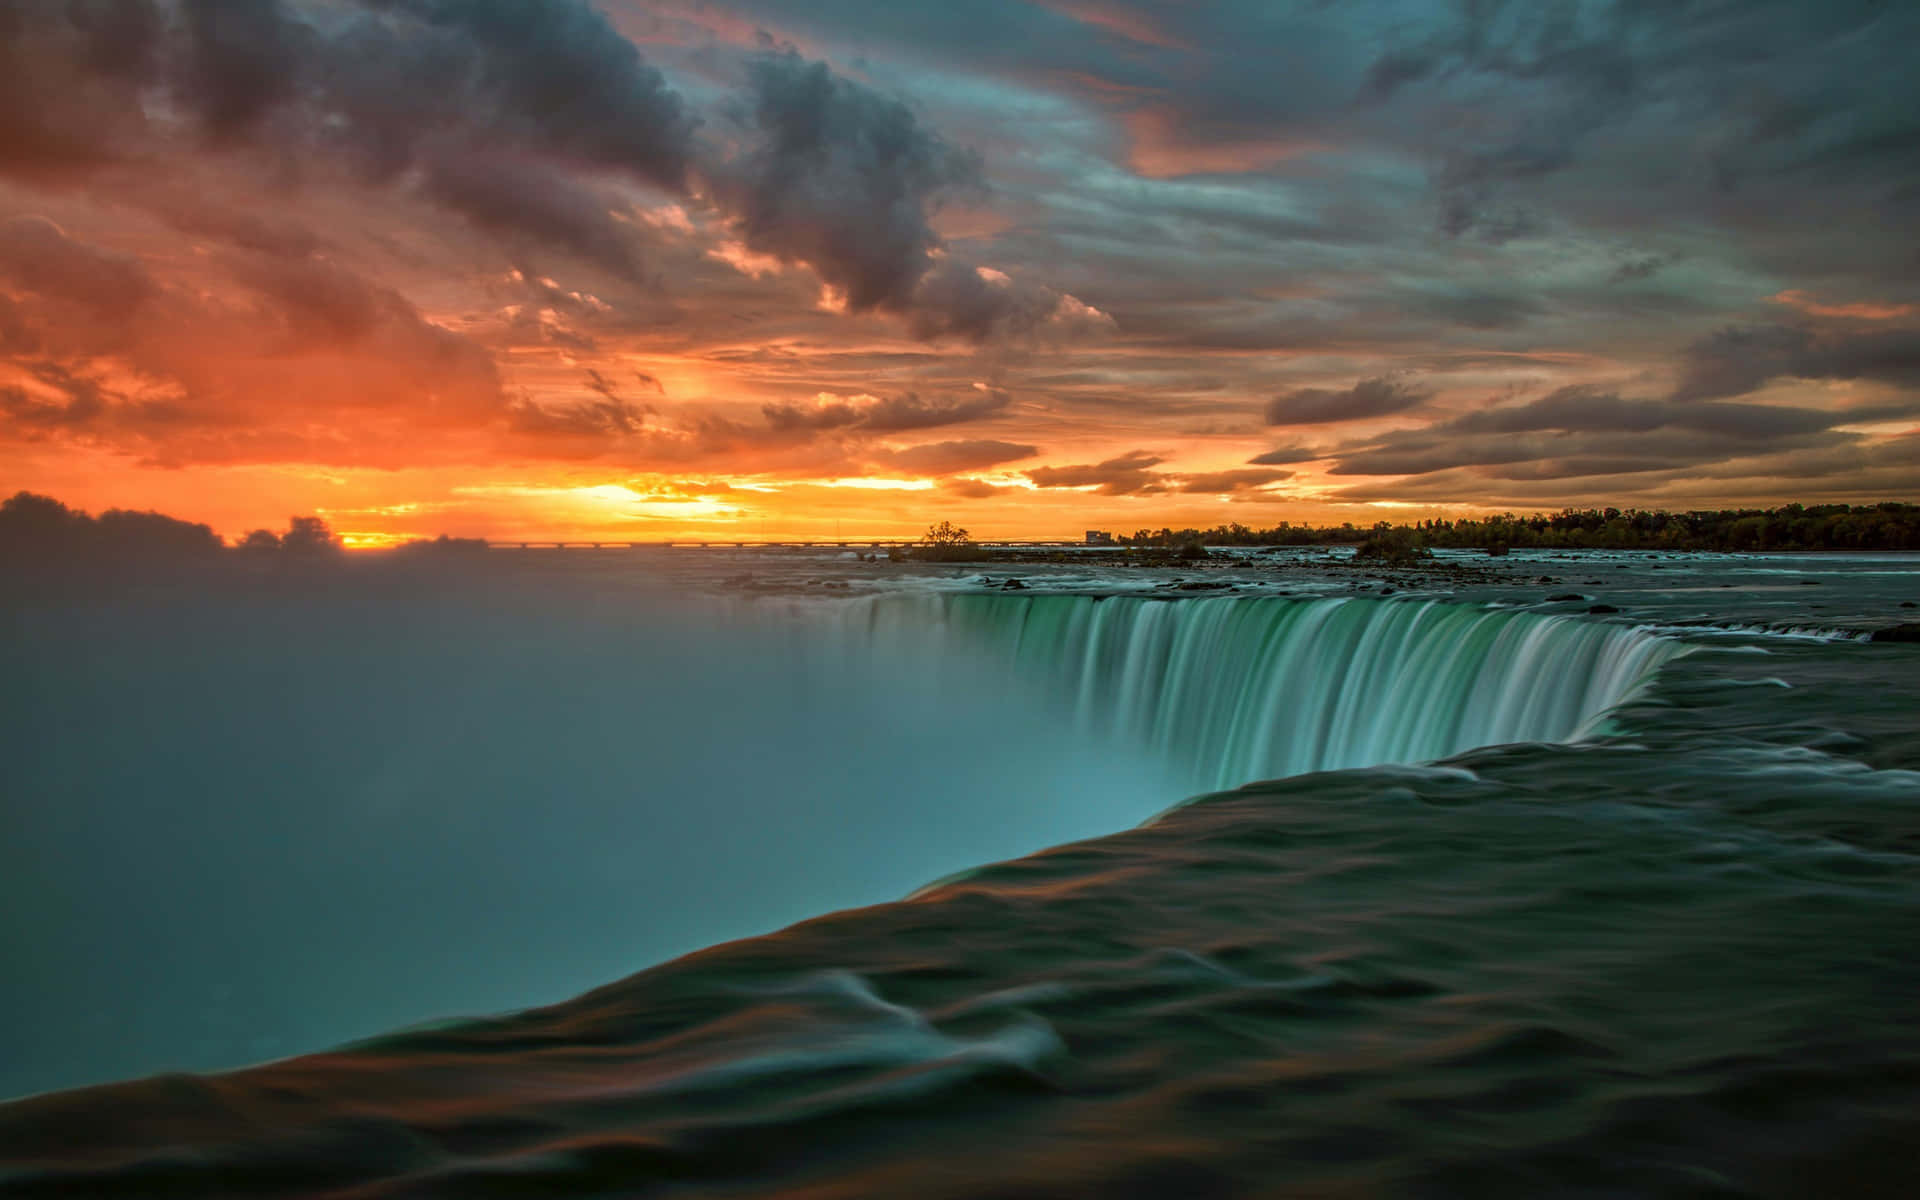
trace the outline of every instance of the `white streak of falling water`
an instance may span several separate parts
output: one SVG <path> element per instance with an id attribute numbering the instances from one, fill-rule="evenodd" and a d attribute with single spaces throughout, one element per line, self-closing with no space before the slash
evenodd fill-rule
<path id="1" fill-rule="evenodd" d="M 1156 600 L 1128 597 L 890 594 L 855 602 L 840 613 L 848 637 L 885 656 L 928 655 L 931 664 L 968 659 L 1050 693 L 1068 707 L 1078 732 L 1151 751 L 1190 772 L 1194 787 L 1216 788 L 1323 769 L 1430 760 L 1482 745 L 1581 738 L 1682 647 L 1645 631 L 1570 617 L 1498 611 L 1439 602 L 1220 597 Z"/>

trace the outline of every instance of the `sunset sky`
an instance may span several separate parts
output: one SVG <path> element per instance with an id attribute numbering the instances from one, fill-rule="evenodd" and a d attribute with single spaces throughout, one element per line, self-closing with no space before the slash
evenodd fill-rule
<path id="1" fill-rule="evenodd" d="M 430 534 L 630 538 L 895 536 L 948 518 L 985 536 L 1053 536 L 1092 528 L 1376 520 L 1597 504 L 1669 507 L 1920 498 L 1920 5 L 1842 0 L 1326 2 L 1249 0 L 7 0 L 0 8 L 0 492 L 28 488 L 86 508 L 154 508 L 235 534 L 312 511 L 362 544 Z"/>

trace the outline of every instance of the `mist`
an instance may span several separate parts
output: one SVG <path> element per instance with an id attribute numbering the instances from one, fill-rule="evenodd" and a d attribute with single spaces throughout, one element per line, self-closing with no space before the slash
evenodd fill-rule
<path id="1" fill-rule="evenodd" d="M 897 899 L 943 874 L 1135 824 L 1184 794 L 1153 757 L 1066 736 L 1047 700 L 953 656 L 869 655 L 812 621 L 805 605 L 700 600 L 651 582 L 644 564 L 533 570 L 483 556 L 469 560 L 217 565 L 144 575 L 46 572 L 4 580 L 0 593 L 0 731 L 6 835 L 0 842 L 0 950 L 13 984 L 0 997 L 0 1097 L 169 1070 L 214 1070 L 322 1048 L 407 1024 L 555 1002 L 687 951 L 841 908 Z"/>

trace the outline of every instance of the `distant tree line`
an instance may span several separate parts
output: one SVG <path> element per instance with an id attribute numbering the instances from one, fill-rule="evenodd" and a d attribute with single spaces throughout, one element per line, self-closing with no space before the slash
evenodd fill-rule
<path id="1" fill-rule="evenodd" d="M 1124 546 L 1172 551 L 1175 557 L 1205 557 L 1204 546 L 1370 546 L 1384 558 L 1415 556 L 1431 549 L 1569 548 L 1740 551 L 1807 550 L 1920 550 L 1920 505 L 1889 502 L 1867 506 L 1789 504 L 1780 508 L 1670 512 L 1636 509 L 1565 509 L 1556 514 L 1518 515 L 1394 524 L 1314 526 L 1283 522 L 1263 530 L 1236 523 L 1204 529 L 1143 529 L 1116 539 Z M 339 554 L 342 546 L 321 517 L 295 515 L 284 532 L 254 529 L 229 546 L 207 526 L 154 513 L 112 509 L 95 517 L 43 495 L 22 491 L 0 503 L 0 559 L 12 561 L 101 560 L 189 561 L 226 555 L 310 560 Z M 964 530 L 943 522 L 931 527 L 911 556 L 935 561 L 974 561 L 990 557 Z M 402 546 L 409 552 L 467 552 L 485 549 L 484 540 L 441 537 Z"/>
<path id="2" fill-rule="evenodd" d="M 1524 516 L 1512 514 L 1457 520 L 1429 520 L 1397 525 L 1383 520 L 1369 527 L 1296 525 L 1286 522 L 1261 530 L 1236 523 L 1204 529 L 1143 529 L 1117 540 L 1128 546 L 1174 548 L 1197 544 L 1219 546 L 1314 546 L 1388 541 L 1412 549 L 1449 548 L 1483 549 L 1518 548 L 1631 549 L 1735 551 L 1812 550 L 1920 550 L 1920 505 L 1889 502 L 1867 506 L 1790 504 L 1779 508 L 1673 512 L 1637 509 L 1565 509 L 1558 513 Z"/>
<path id="3" fill-rule="evenodd" d="M 342 547 L 323 519 L 315 516 L 293 516 L 285 533 L 254 529 L 229 547 L 208 525 L 183 521 L 159 513 L 111 509 L 95 517 L 47 496 L 21 491 L 0 504 L 0 559 L 24 561 L 207 561 L 226 555 L 311 559 L 337 555 Z"/>

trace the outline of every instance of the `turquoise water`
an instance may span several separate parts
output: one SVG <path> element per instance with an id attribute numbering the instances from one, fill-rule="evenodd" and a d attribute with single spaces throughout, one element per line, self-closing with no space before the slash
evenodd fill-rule
<path id="1" fill-rule="evenodd" d="M 1857 639 L 1900 618 L 1920 579 L 1913 558 L 1763 561 L 1597 557 L 1504 564 L 1501 577 L 1429 587 L 1227 572 L 1237 594 L 1147 598 L 1156 581 L 1069 569 L 1025 571 L 1027 594 L 998 592 L 965 573 L 903 582 L 818 562 L 763 565 L 753 599 L 720 603 L 752 669 L 735 675 L 704 626 L 678 639 L 702 669 L 766 691 L 772 666 L 795 681 L 767 711 L 809 732 L 740 786 L 778 794 L 831 762 L 880 761 L 886 770 L 835 779 L 921 817 L 843 863 L 887 854 L 934 866 L 905 835 L 963 840 L 1047 804 L 1103 834 L 985 866 L 975 857 L 904 900 L 853 908 L 674 959 L 550 1007 L 418 1029 L 221 1076 L 171 1075 L 0 1106 L 0 1195 L 442 1195 L 1910 1195 L 1920 1072 L 1920 648 Z M 841 810 L 815 807 L 783 837 L 803 857 L 855 835 Z M 946 736 L 892 757 L 886 746 L 929 723 Z M 627 567 L 570 565 L 602 595 Z M 734 728 L 761 729 L 754 702 L 737 695 Z M 1023 789 L 1047 754 L 1076 766 Z M 683 701 L 720 705 L 715 695 L 680 681 Z M 807 699 L 846 720 L 809 723 Z"/>

